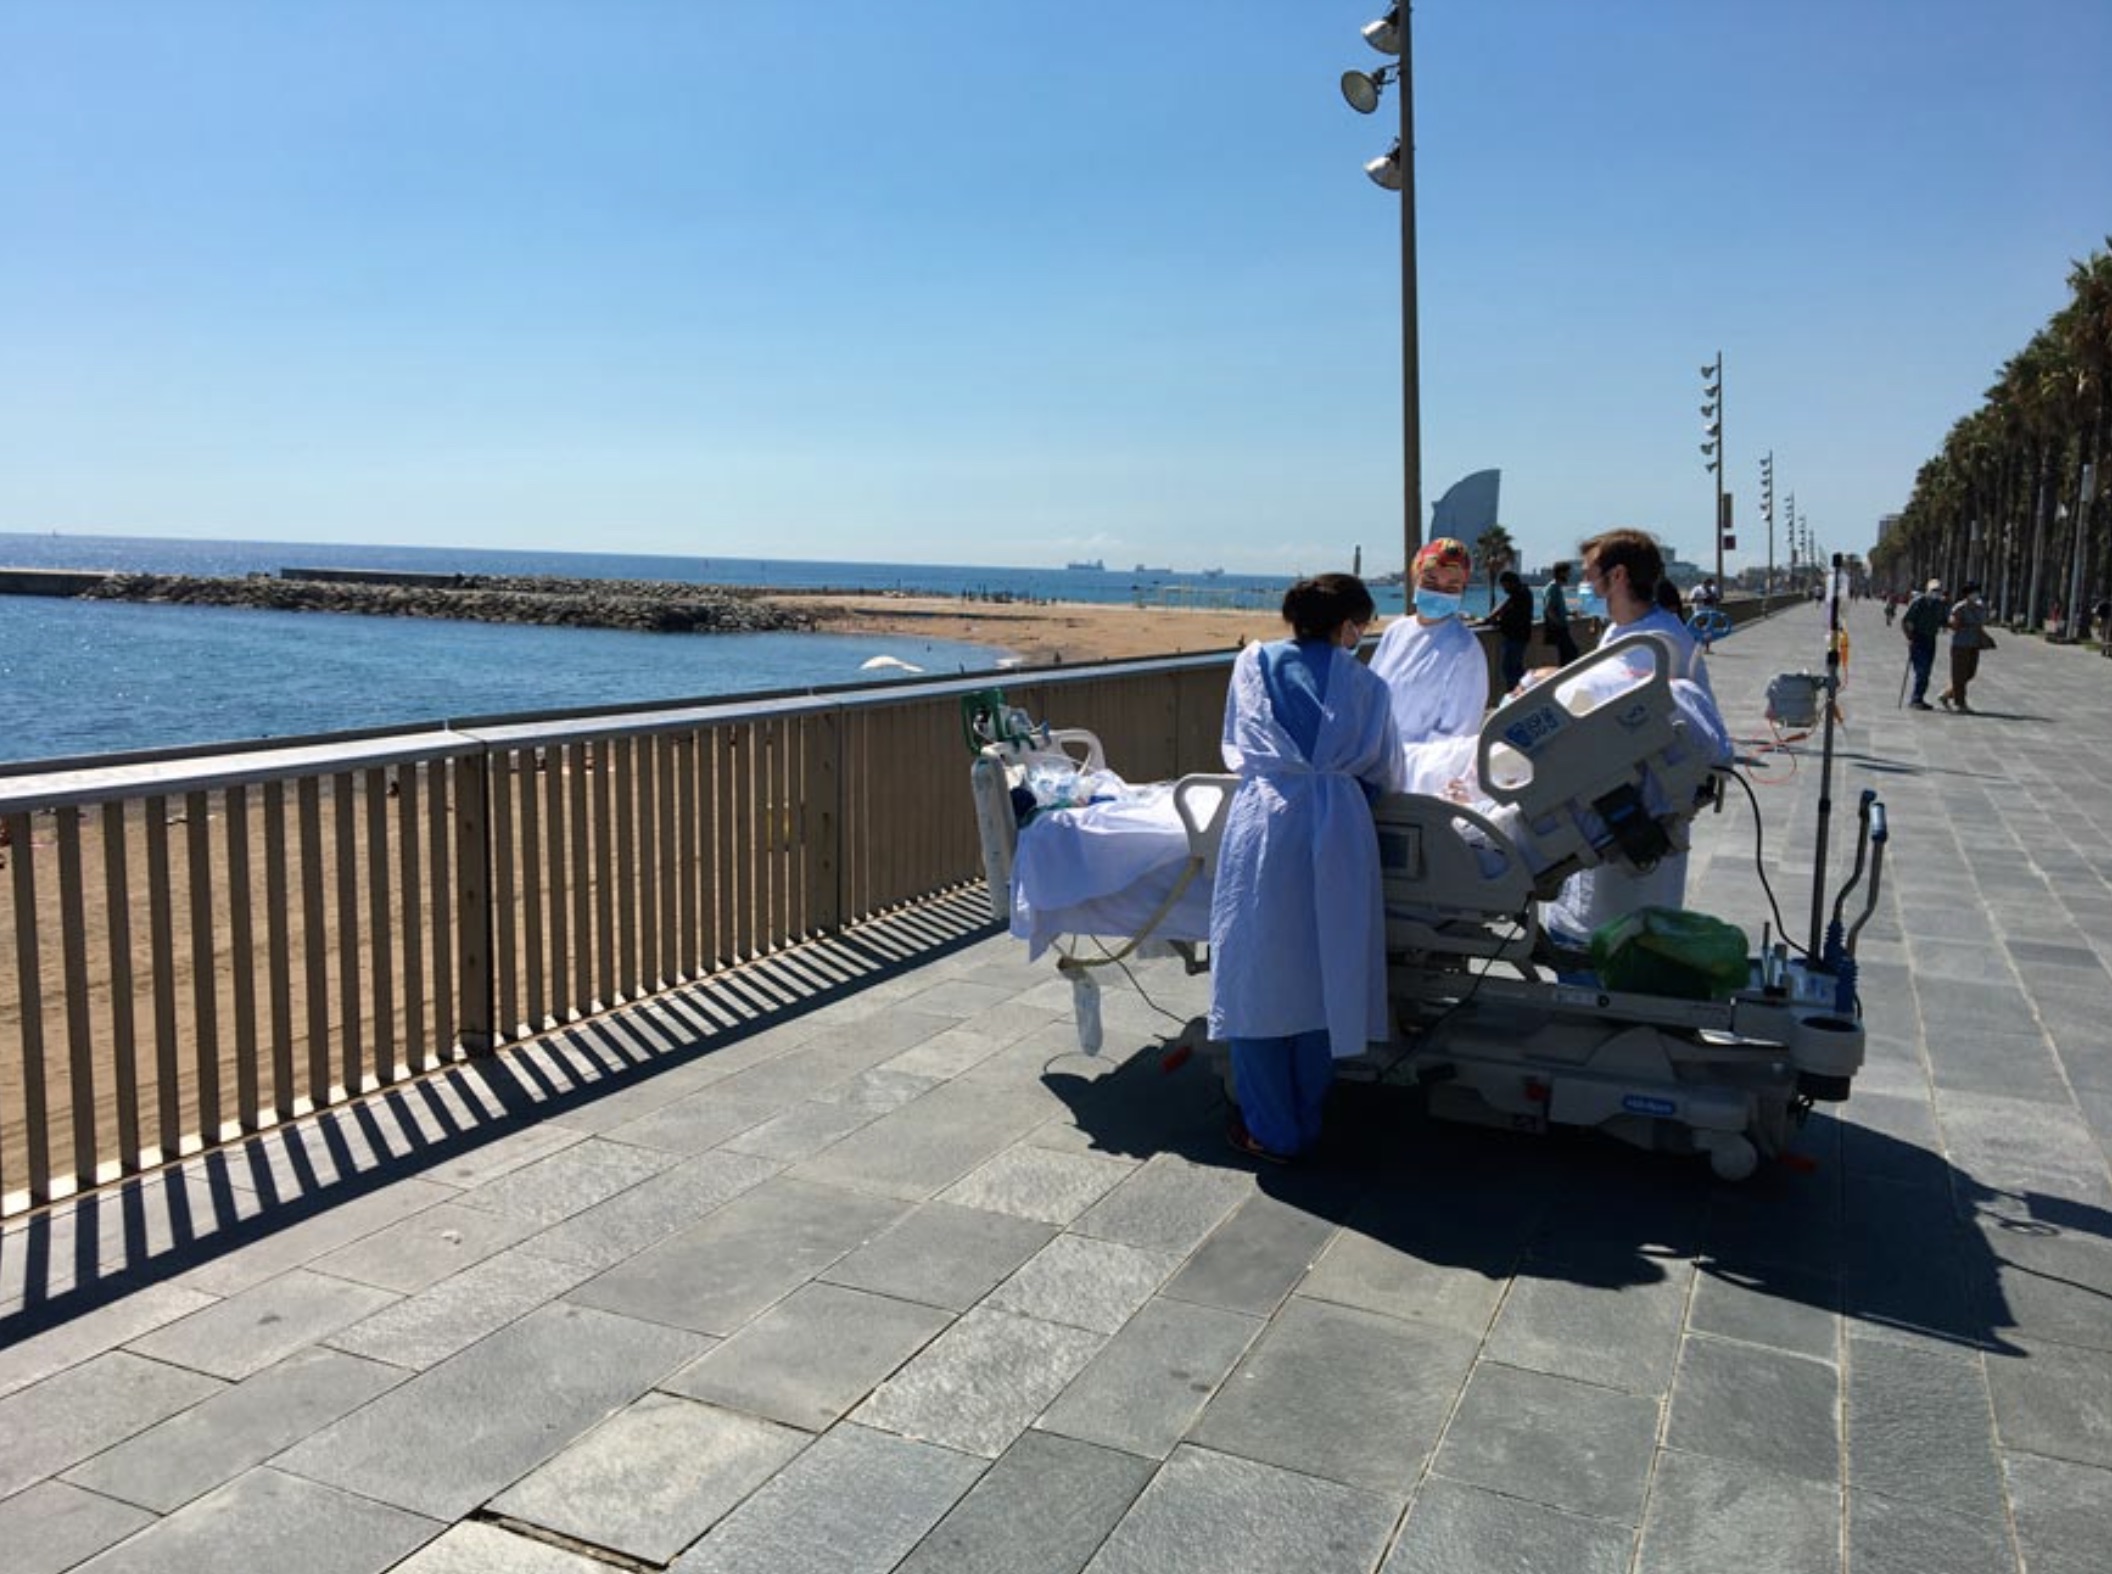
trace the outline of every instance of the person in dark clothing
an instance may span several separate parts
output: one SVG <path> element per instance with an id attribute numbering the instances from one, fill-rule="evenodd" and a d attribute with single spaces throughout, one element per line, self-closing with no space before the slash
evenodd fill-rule
<path id="1" fill-rule="evenodd" d="M 1527 649 L 1531 639 L 1534 619 L 1533 600 L 1516 571 L 1506 570 L 1499 575 L 1499 584 L 1505 593 L 1505 599 L 1485 622 L 1498 630 L 1501 647 L 1500 666 L 1506 694 L 1516 689 L 1524 675 Z"/>
<path id="2" fill-rule="evenodd" d="M 1566 666 L 1577 659 L 1579 650 L 1571 632 L 1566 590 L 1570 576 L 1571 566 L 1567 560 L 1555 562 L 1551 571 L 1551 578 L 1543 597 L 1543 635 L 1554 650 L 1557 666 Z"/>
<path id="3" fill-rule="evenodd" d="M 1907 605 L 1902 618 L 1902 631 L 1908 643 L 1912 688 L 1909 708 L 1924 711 L 1932 710 L 1926 698 L 1939 636 L 1948 621 L 1949 605 L 1944 598 L 1940 579 L 1933 578 L 1926 582 L 1924 590 Z"/>

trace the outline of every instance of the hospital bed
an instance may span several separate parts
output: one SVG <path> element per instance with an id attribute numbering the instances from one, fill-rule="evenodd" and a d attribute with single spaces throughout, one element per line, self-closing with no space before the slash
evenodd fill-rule
<path id="1" fill-rule="evenodd" d="M 1814 1102 L 1845 1100 L 1864 1056 L 1860 1009 L 1853 993 L 1853 942 L 1876 905 L 1886 833 L 1883 806 L 1865 794 L 1854 877 L 1835 900 L 1835 939 L 1811 956 L 1765 940 L 1743 986 L 1724 998 L 1684 999 L 1603 988 L 1581 956 L 1561 954 L 1539 926 L 1536 908 L 1576 872 L 1603 865 L 1640 870 L 1686 848 L 1692 820 L 1719 801 L 1727 744 L 1693 686 L 1673 681 L 1669 646 L 1643 638 L 1595 652 L 1495 709 L 1475 738 L 1454 741 L 1459 783 L 1449 794 L 1387 794 L 1373 805 L 1384 889 L 1393 1043 L 1337 1066 L 1343 1076 L 1419 1085 L 1435 1115 L 1537 1133 L 1557 1124 L 1593 1128 L 1644 1147 L 1706 1155 L 1718 1176 L 1738 1180 L 1785 1147 Z M 1098 936 L 1120 954 L 1151 938 L 1178 942 L 1197 966 L 1196 942 L 1207 940 L 1209 880 L 1236 776 L 1195 776 L 1133 799 L 1039 812 L 1018 832 L 1011 794 L 1035 758 L 1056 754 L 1097 769 L 1097 739 L 1045 731 L 984 742 L 972 773 L 994 910 L 1037 955 L 1060 935 Z M 1089 974 L 1102 960 L 1079 951 L 1063 958 L 1082 1017 L 1098 1017 Z M 1840 931 L 1842 908 L 1868 868 L 1869 890 L 1853 931 Z"/>

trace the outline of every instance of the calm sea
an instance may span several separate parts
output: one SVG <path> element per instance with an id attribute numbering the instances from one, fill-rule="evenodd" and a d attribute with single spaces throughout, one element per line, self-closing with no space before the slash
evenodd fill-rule
<path id="1" fill-rule="evenodd" d="M 452 717 L 704 698 L 887 678 L 862 663 L 885 654 L 935 673 L 990 670 L 1005 653 L 997 648 L 901 636 L 812 634 L 669 635 L 0 596 L 0 762 L 430 722 Z M 0 565 L 236 576 L 294 566 L 695 581 L 795 590 L 828 588 L 1118 603 L 1275 604 L 1287 580 L 1154 566 L 1036 569 L 46 535 L 0 534 Z M 1400 611 L 1401 591 L 1379 590 L 1381 612 Z"/>

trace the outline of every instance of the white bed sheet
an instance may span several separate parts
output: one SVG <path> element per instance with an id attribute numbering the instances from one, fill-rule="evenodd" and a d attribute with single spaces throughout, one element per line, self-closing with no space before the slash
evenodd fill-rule
<path id="1" fill-rule="evenodd" d="M 1125 939 L 1139 932 L 1173 888 L 1189 861 L 1188 837 L 1174 808 L 1169 783 L 1135 789 L 1125 800 L 1041 813 L 1020 832 L 1013 862 L 1010 933 L 1030 946 L 1030 958 L 1038 958 L 1059 936 L 1072 935 Z M 1213 882 L 1199 872 L 1153 932 L 1154 939 L 1207 941 Z"/>

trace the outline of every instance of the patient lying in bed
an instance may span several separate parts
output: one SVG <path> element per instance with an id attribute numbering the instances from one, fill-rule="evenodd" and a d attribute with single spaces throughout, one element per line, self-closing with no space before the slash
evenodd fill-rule
<path id="1" fill-rule="evenodd" d="M 1191 864 L 1190 836 L 1174 806 L 1171 783 L 1129 788 L 1117 801 L 1041 812 L 1019 834 L 1012 872 L 1011 934 L 1027 942 L 1035 958 L 1063 934 L 1127 938 L 1149 923 Z M 1475 850 L 1486 875 L 1517 858 L 1535 878 L 1574 852 L 1580 837 L 1597 846 L 1604 830 L 1588 805 L 1568 804 L 1529 823 L 1516 805 L 1494 797 L 1479 775 L 1480 736 L 1440 739 L 1406 746 L 1411 791 L 1470 807 L 1501 831 L 1513 846 L 1498 850 L 1472 825 L 1458 832 Z M 1668 686 L 1678 740 L 1671 757 L 1719 765 L 1730 756 L 1729 742 L 1714 706 L 1694 684 L 1674 678 Z M 1211 884 L 1207 875 L 1192 876 L 1152 932 L 1157 939 L 1198 941 L 1208 939 Z M 1582 721 L 1637 686 L 1621 666 L 1601 663 L 1561 692 L 1568 714 Z M 1692 808 L 1670 803 L 1656 771 L 1645 766 L 1641 775 L 1642 807 L 1654 817 Z M 1492 740 L 1491 767 L 1506 798 L 1513 770 L 1532 771 L 1528 761 L 1499 739 Z"/>

